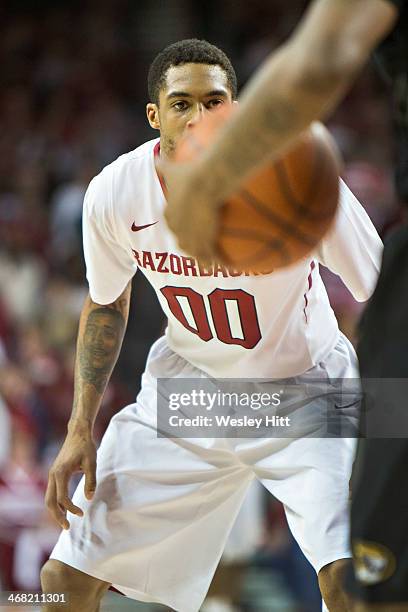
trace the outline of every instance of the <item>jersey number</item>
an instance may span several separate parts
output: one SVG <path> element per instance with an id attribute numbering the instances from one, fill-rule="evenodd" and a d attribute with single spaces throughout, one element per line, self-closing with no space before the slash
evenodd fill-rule
<path id="1" fill-rule="evenodd" d="M 207 296 L 210 308 L 211 316 L 217 337 L 222 343 L 239 345 L 247 349 L 253 349 L 261 338 L 254 297 L 242 289 L 233 290 L 216 289 Z M 186 287 L 179 287 L 167 286 L 160 289 L 167 301 L 171 312 L 186 329 L 200 337 L 206 343 L 214 337 L 209 324 L 204 297 L 193 289 Z M 234 310 L 239 314 L 240 326 L 236 324 L 237 318 L 233 316 Z"/>

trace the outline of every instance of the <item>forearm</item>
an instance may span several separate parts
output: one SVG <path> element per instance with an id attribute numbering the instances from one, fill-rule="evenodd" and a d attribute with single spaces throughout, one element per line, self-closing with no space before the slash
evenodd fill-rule
<path id="1" fill-rule="evenodd" d="M 211 147 L 204 154 L 202 166 L 202 176 L 206 176 L 208 188 L 220 201 L 230 194 L 249 171 L 266 160 L 277 157 L 315 120 L 323 118 L 331 111 L 347 89 L 353 77 L 353 72 L 331 72 L 319 67 L 310 67 L 305 71 L 299 66 L 293 64 L 297 54 L 289 46 L 282 49 L 268 61 L 244 91 L 238 109 Z M 202 185 L 206 190 L 206 182 Z"/>
<path id="2" fill-rule="evenodd" d="M 93 302 L 88 295 L 81 313 L 77 343 L 75 370 L 73 408 L 68 427 L 77 427 L 81 425 L 92 428 L 101 404 L 103 395 L 119 355 L 127 324 L 130 302 L 131 283 L 129 283 L 125 290 L 117 300 L 111 304 L 102 306 Z"/>
<path id="3" fill-rule="evenodd" d="M 341 99 L 367 60 L 371 52 L 392 27 L 397 15 L 394 6 L 383 0 L 314 0 L 288 42 L 270 56 L 244 89 L 238 110 L 205 153 L 199 177 L 203 183 L 196 186 L 218 201 L 224 199 L 241 181 L 248 172 L 267 159 L 279 156 L 311 122 L 327 117 Z"/>

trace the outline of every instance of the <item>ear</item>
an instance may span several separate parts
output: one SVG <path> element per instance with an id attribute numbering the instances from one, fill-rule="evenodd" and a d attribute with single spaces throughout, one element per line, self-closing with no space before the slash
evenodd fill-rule
<path id="1" fill-rule="evenodd" d="M 148 103 L 146 107 L 146 112 L 149 124 L 153 129 L 160 130 L 159 110 L 157 105 L 153 103 Z"/>

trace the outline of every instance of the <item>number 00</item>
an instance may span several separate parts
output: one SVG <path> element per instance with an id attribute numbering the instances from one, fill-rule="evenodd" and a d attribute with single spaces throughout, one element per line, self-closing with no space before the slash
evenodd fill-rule
<path id="1" fill-rule="evenodd" d="M 207 296 L 212 319 L 217 337 L 222 343 L 239 345 L 247 349 L 255 348 L 261 337 L 254 297 L 245 291 L 240 289 L 236 290 L 216 289 Z M 176 318 L 186 329 L 200 337 L 206 343 L 214 337 L 208 319 L 204 297 L 193 289 L 186 287 L 180 287 L 166 286 L 160 290 L 166 299 L 172 313 Z M 233 336 L 227 305 L 228 301 L 235 302 L 239 315 L 242 337 Z M 178 298 L 186 298 L 188 302 L 194 322 L 194 326 L 188 319 Z"/>

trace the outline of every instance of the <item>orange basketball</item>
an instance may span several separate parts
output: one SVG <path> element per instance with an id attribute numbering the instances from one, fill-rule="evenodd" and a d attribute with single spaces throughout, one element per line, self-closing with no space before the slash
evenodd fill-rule
<path id="1" fill-rule="evenodd" d="M 310 254 L 328 231 L 335 216 L 339 195 L 339 156 L 334 142 L 325 127 L 319 123 L 314 123 L 281 158 L 262 167 L 245 180 L 237 193 L 229 197 L 222 208 L 217 247 L 221 262 L 238 269 L 264 273 L 289 265 Z M 194 158 L 212 141 L 219 130 L 229 118 L 233 107 L 229 106 L 220 111 L 210 113 L 184 136 L 177 147 L 175 161 L 187 161 Z"/>

